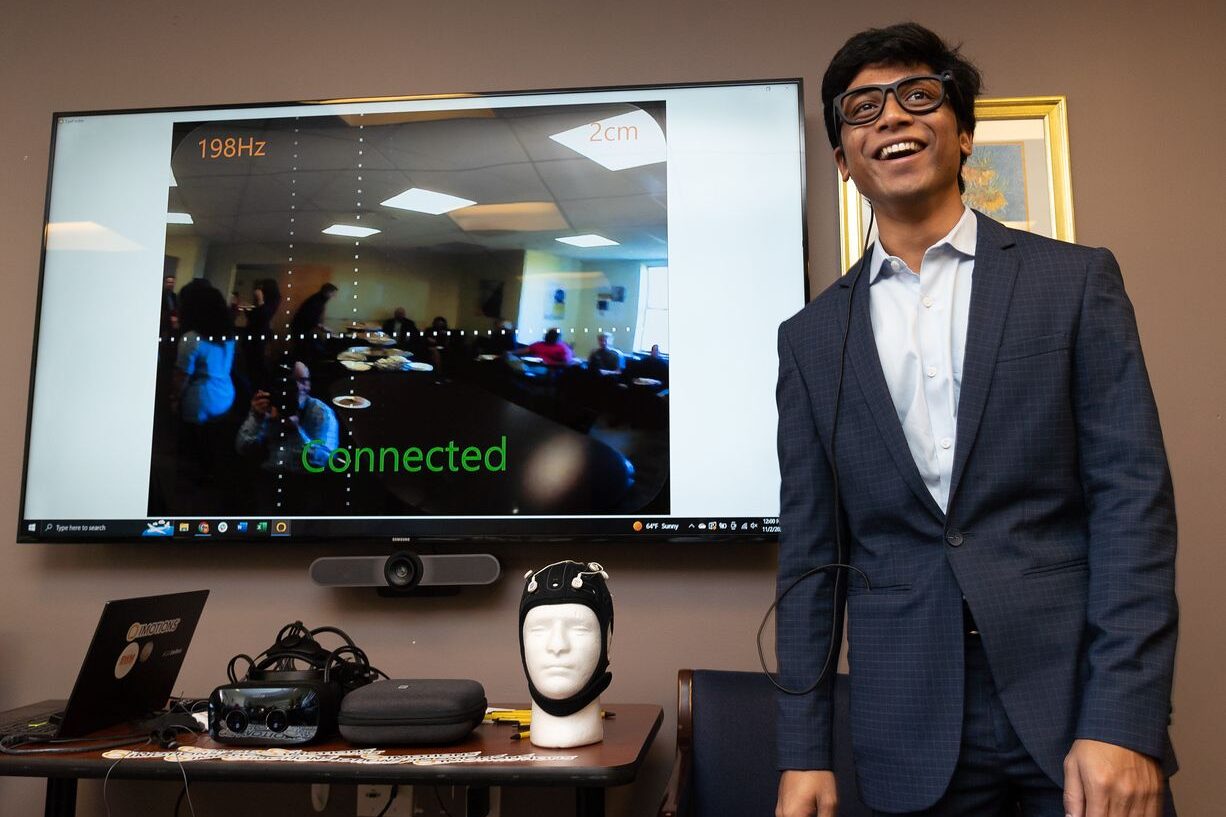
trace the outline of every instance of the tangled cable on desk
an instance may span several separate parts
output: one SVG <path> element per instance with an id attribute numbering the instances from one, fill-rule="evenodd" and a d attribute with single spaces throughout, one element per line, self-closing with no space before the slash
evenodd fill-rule
<path id="1" fill-rule="evenodd" d="M 328 626 L 308 629 L 300 620 L 286 625 L 279 630 L 273 644 L 254 658 L 242 653 L 231 658 L 227 666 L 227 674 L 231 683 L 254 681 L 317 680 L 337 683 L 343 695 L 387 675 L 371 664 L 366 654 L 348 634 L 336 627 Z M 331 650 L 320 644 L 316 637 L 323 634 L 333 634 L 345 643 Z M 240 660 L 248 662 L 244 677 L 238 678 L 237 665 Z"/>

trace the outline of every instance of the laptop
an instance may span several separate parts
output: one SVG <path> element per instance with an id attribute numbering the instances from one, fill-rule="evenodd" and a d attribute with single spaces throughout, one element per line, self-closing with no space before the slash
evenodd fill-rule
<path id="1" fill-rule="evenodd" d="M 112 725 L 144 719 L 165 708 L 182 665 L 209 591 L 204 590 L 110 601 L 105 604 L 95 632 L 68 700 L 46 701 L 8 713 L 4 724 L 0 724 L 0 737 L 17 734 L 59 739 L 81 737 Z"/>

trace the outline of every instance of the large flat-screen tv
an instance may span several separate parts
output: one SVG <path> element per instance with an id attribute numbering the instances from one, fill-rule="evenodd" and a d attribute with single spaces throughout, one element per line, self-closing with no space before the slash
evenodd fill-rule
<path id="1" fill-rule="evenodd" d="M 56 114 L 55 119 L 18 537 L 22 540 L 224 539 L 469 540 L 503 537 L 773 538 L 778 510 L 774 393 L 776 326 L 805 303 L 803 108 L 799 81 L 790 80 Z"/>

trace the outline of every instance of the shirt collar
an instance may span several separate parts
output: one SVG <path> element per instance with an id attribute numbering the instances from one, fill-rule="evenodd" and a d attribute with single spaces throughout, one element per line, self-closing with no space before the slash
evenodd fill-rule
<path id="1" fill-rule="evenodd" d="M 964 206 L 964 212 L 959 220 L 949 232 L 928 249 L 928 252 L 946 245 L 964 257 L 974 258 L 977 239 L 977 218 L 971 209 Z M 890 256 L 882 247 L 879 241 L 873 243 L 870 259 L 870 286 L 882 276 L 888 277 L 894 272 L 888 262 L 895 256 Z"/>

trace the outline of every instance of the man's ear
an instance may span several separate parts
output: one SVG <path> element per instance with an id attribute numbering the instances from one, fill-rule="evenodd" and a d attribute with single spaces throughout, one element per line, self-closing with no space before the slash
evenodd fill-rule
<path id="1" fill-rule="evenodd" d="M 960 130 L 959 135 L 959 141 L 961 153 L 965 157 L 971 156 L 973 149 L 973 135 L 965 130 Z"/>
<path id="2" fill-rule="evenodd" d="M 842 180 L 846 182 L 850 180 L 850 175 L 843 148 L 840 146 L 834 149 L 834 157 Z"/>

